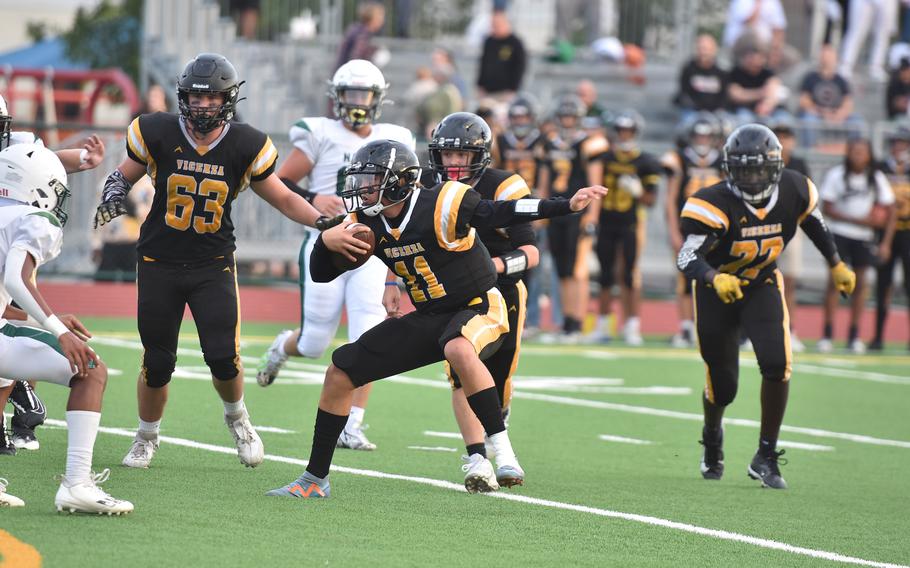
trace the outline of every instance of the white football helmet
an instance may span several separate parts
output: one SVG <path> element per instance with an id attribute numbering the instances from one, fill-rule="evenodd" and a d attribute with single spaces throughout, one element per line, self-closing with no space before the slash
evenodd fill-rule
<path id="1" fill-rule="evenodd" d="M 66 212 L 66 201 L 70 194 L 66 185 L 67 177 L 64 167 L 54 152 L 39 144 L 15 144 L 0 151 L 0 196 L 51 212 L 60 222 L 61 226 L 65 224 L 68 216 Z"/>
<path id="2" fill-rule="evenodd" d="M 329 96 L 333 101 L 334 111 L 337 117 L 352 127 L 357 127 L 373 123 L 380 115 L 381 109 L 388 86 L 382 73 L 374 64 L 366 60 L 355 59 L 347 62 L 336 71 L 330 84 Z"/>
<path id="3" fill-rule="evenodd" d="M 7 103 L 6 102 L 2 95 L 0 95 L 0 150 L 10 145 L 12 122 L 12 118 L 9 112 Z"/>

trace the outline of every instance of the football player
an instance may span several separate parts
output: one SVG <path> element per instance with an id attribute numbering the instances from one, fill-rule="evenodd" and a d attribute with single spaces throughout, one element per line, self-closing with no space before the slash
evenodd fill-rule
<path id="1" fill-rule="evenodd" d="M 16 381 L 13 386 L 7 388 L 5 394 L 0 391 L 0 399 L 4 400 L 3 408 L 7 395 L 14 408 L 14 413 L 11 421 L 12 433 L 6 446 L 0 440 L 0 453 L 14 454 L 16 449 L 37 450 L 41 446 L 35 434 L 35 428 L 43 423 L 46 417 L 46 408 L 34 390 L 34 381 Z M 103 159 L 105 149 L 102 140 L 95 134 L 83 140 L 83 149 L 63 149 L 55 152 L 68 174 L 89 170 L 98 166 Z M 12 145 L 25 143 L 43 145 L 43 141 L 30 131 L 12 131 L 12 119 L 6 100 L 0 95 L 0 150 Z M 0 437 L 5 436 L 5 422 L 0 420 Z"/>
<path id="2" fill-rule="evenodd" d="M 483 199 L 501 201 L 528 198 L 531 194 L 527 182 L 517 173 L 489 167 L 492 134 L 488 126 L 479 116 L 463 111 L 446 116 L 436 127 L 429 142 L 430 170 L 424 172 L 421 182 L 424 187 L 433 187 L 440 183 L 455 181 L 472 186 Z M 522 280 L 527 270 L 537 265 L 540 257 L 531 223 L 521 223 L 506 229 L 480 228 L 477 235 L 490 254 L 497 273 L 496 287 L 501 293 L 508 316 L 508 331 L 501 336 L 499 349 L 483 361 L 493 378 L 504 419 L 508 423 L 512 389 L 511 378 L 517 366 L 526 312 L 527 290 Z M 497 489 L 496 477 L 486 453 L 483 427 L 469 406 L 456 371 L 447 363 L 445 369 L 453 390 L 452 399 L 454 413 L 466 446 L 465 485 L 469 492 L 487 492 Z"/>
<path id="3" fill-rule="evenodd" d="M 497 136 L 491 150 L 492 164 L 498 169 L 516 173 L 525 181 L 530 189 L 536 186 L 538 167 L 538 146 L 543 140 L 542 135 L 536 124 L 537 117 L 536 104 L 530 95 L 522 94 L 515 98 L 510 105 L 507 112 L 508 120 L 507 128 Z"/>
<path id="4" fill-rule="evenodd" d="M 682 245 L 683 239 L 679 224 L 679 216 L 687 199 L 703 188 L 720 182 L 724 175 L 721 170 L 722 152 L 721 124 L 711 112 L 698 112 L 683 128 L 681 145 L 663 156 L 661 162 L 668 174 L 665 207 L 667 229 L 672 249 L 677 255 Z M 676 288 L 677 308 L 680 321 L 679 331 L 671 338 L 671 346 L 678 348 L 693 347 L 695 339 L 691 297 L 691 288 L 680 272 Z"/>
<path id="5" fill-rule="evenodd" d="M 241 463 L 251 468 L 261 463 L 264 453 L 262 442 L 251 424 L 243 398 L 243 373 L 239 351 L 240 312 L 234 256 L 235 244 L 231 214 L 232 203 L 247 186 L 286 216 L 302 224 L 314 225 L 321 214 L 300 196 L 289 190 L 274 173 L 278 152 L 268 137 L 249 125 L 233 121 L 241 83 L 232 64 L 221 55 L 206 53 L 197 56 L 186 65 L 177 83 L 179 114 L 155 113 L 140 116 L 130 124 L 127 134 L 127 157 L 106 180 L 95 218 L 96 228 L 126 212 L 124 201 L 131 186 L 147 173 L 156 186 L 152 207 L 142 227 L 137 245 L 138 327 L 144 350 L 137 387 L 139 426 L 134 442 L 122 462 L 127 467 L 147 468 L 158 447 L 158 434 L 168 394 L 168 384 L 175 369 L 178 334 L 187 304 L 195 320 L 205 361 L 213 376 L 213 385 L 223 402 L 225 423 L 235 443 Z M 353 245 L 353 235 L 342 235 Z"/>
<path id="6" fill-rule="evenodd" d="M 525 475 L 516 458 L 504 424 L 499 398 L 489 370 L 481 362 L 510 328 L 504 297 L 496 288 L 497 274 L 489 253 L 478 238 L 477 231 L 580 211 L 607 191 L 601 187 L 582 188 L 569 200 L 560 199 L 483 200 L 470 186 L 451 180 L 427 189 L 419 189 L 420 169 L 416 156 L 406 145 L 393 141 L 376 141 L 363 146 L 353 157 L 342 196 L 351 215 L 348 222 L 364 222 L 374 233 L 376 245 L 372 254 L 380 258 L 394 275 L 403 278 L 416 311 L 397 318 L 390 318 L 363 334 L 358 340 L 334 350 L 326 376 L 316 416 L 312 448 L 306 471 L 295 481 L 267 495 L 306 498 L 330 496 L 328 474 L 336 442 L 345 425 L 355 387 L 446 359 L 460 380 L 468 402 L 495 449 L 497 468 L 491 484 L 510 486 L 523 484 Z M 348 223 L 321 233 L 313 250 L 310 268 L 315 281 L 328 281 L 340 276 L 329 252 L 341 250 L 337 240 Z"/>
<path id="7" fill-rule="evenodd" d="M 600 164 L 594 158 L 606 151 L 609 146 L 605 137 L 588 135 L 580 126 L 586 109 L 584 103 L 573 93 L 558 98 L 554 114 L 554 125 L 541 146 L 541 165 L 538 182 L 541 197 L 556 197 L 571 198 L 575 191 L 586 185 L 592 186 L 602 182 Z M 579 341 L 589 300 L 588 263 L 593 237 L 596 232 L 597 210 L 591 209 L 581 216 L 557 217 L 547 224 L 548 244 L 560 282 L 560 294 L 564 317 L 560 341 L 571 343 Z"/>
<path id="8" fill-rule="evenodd" d="M 735 397 L 738 385 L 739 331 L 742 327 L 753 344 L 761 374 L 761 426 L 759 447 L 747 470 L 749 476 L 772 488 L 782 489 L 788 487 L 779 470 L 779 457 L 785 452 L 775 450 L 787 401 L 791 368 L 789 317 L 783 294 L 783 279 L 774 262 L 800 227 L 829 263 L 834 284 L 843 293 L 852 293 L 857 276 L 842 262 L 818 207 L 818 191 L 808 178 L 783 167 L 780 144 L 775 135 L 764 125 L 748 124 L 737 128 L 725 142 L 723 164 L 727 180 L 700 190 L 686 201 L 679 221 L 685 239 L 678 256 L 678 266 L 692 285 L 699 350 L 707 368 L 703 402 L 704 412 L 702 474 L 705 479 L 720 479 L 724 471 L 722 416 Z"/>
<path id="9" fill-rule="evenodd" d="M 34 276 L 37 269 L 57 256 L 62 248 L 63 230 L 66 221 L 67 177 L 60 159 L 42 145 L 22 143 L 11 146 L 0 152 L 0 267 L 0 375 L 0 386 L 7 387 L 12 380 L 38 379 L 70 387 L 66 413 L 68 433 L 66 468 L 55 498 L 56 508 L 61 511 L 119 515 L 133 511 L 133 503 L 113 498 L 98 486 L 109 477 L 109 469 L 94 475 L 91 467 L 94 444 L 100 421 L 102 401 L 108 375 L 107 368 L 86 342 L 91 333 L 73 316 L 56 316 L 36 287 Z M 0 505 L 23 506 L 23 502 L 5 492 L 5 479 L 0 486 Z M 41 327 L 15 325 L 8 320 L 25 320 L 30 317 Z M 21 308 L 13 308 L 10 301 L 15 301 Z"/>
<path id="10" fill-rule="evenodd" d="M 910 125 L 901 125 L 888 137 L 889 154 L 880 167 L 887 177 L 895 197 L 896 211 L 896 221 L 894 234 L 890 248 L 879 249 L 879 256 L 882 263 L 877 269 L 876 288 L 876 312 L 875 335 L 868 349 L 878 351 L 883 348 L 883 334 L 891 298 L 895 268 L 898 261 L 902 263 L 904 274 L 904 288 L 906 297 L 910 299 Z"/>
<path id="11" fill-rule="evenodd" d="M 612 123 L 614 142 L 611 148 L 595 157 L 602 165 L 605 185 L 612 189 L 601 205 L 597 246 L 597 253 L 601 268 L 600 273 L 601 294 L 600 299 L 600 310 L 595 337 L 602 341 L 609 340 L 609 319 L 617 270 L 622 274 L 620 285 L 624 316 L 623 340 L 630 346 L 640 346 L 643 342 L 640 331 L 639 308 L 641 300 L 641 283 L 638 261 L 640 253 L 644 246 L 645 228 L 644 207 L 651 207 L 655 202 L 663 170 L 655 156 L 641 150 L 637 140 L 645 126 L 641 115 L 632 109 L 616 113 Z"/>
<path id="12" fill-rule="evenodd" d="M 278 171 L 278 176 L 292 189 L 302 194 L 323 214 L 333 216 L 345 211 L 340 196 L 344 181 L 344 171 L 356 149 L 373 140 L 393 139 L 415 148 L 414 135 L 406 128 L 386 123 L 377 123 L 388 86 L 380 70 L 367 60 L 351 60 L 335 71 L 329 93 L 337 119 L 310 117 L 301 119 L 289 130 L 294 149 Z M 348 341 L 355 341 L 362 333 L 380 323 L 388 315 L 383 303 L 386 269 L 380 260 L 374 259 L 330 282 L 313 282 L 307 265 L 319 231 L 309 229 L 300 251 L 301 328 L 281 332 L 263 356 L 257 372 L 257 380 L 262 387 L 272 384 L 289 356 L 313 358 L 321 357 L 335 335 L 344 306 L 347 313 Z M 366 385 L 355 393 L 349 421 L 338 441 L 339 447 L 373 451 L 376 447 L 364 434 L 362 425 L 371 385 Z M 308 191 L 296 185 L 302 178 L 309 178 Z"/>

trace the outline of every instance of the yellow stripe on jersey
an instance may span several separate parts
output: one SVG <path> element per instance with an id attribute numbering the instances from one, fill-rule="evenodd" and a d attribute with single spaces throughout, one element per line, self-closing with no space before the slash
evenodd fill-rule
<path id="1" fill-rule="evenodd" d="M 438 244 L 442 249 L 459 252 L 468 250 L 473 246 L 476 233 L 472 227 L 465 237 L 458 238 L 456 234 L 457 217 L 460 206 L 464 196 L 472 187 L 456 181 L 448 181 L 443 186 L 438 195 L 434 215 L 434 226 Z"/>
<path id="2" fill-rule="evenodd" d="M 704 200 L 693 197 L 687 200 L 684 206 L 681 216 L 691 218 L 701 222 L 710 227 L 726 230 L 729 226 L 729 221 L 726 214 L 714 205 Z"/>
<path id="3" fill-rule="evenodd" d="M 263 174 L 268 168 L 274 164 L 278 156 L 278 152 L 276 148 L 268 136 L 260 151 L 247 170 L 250 177 L 255 177 Z"/>
<path id="4" fill-rule="evenodd" d="M 808 187 L 809 199 L 809 203 L 805 211 L 800 216 L 798 220 L 800 224 L 813 212 L 817 205 L 818 201 L 818 191 L 815 185 L 808 177 L 806 180 Z"/>
<path id="5" fill-rule="evenodd" d="M 530 190 L 525 181 L 520 175 L 514 174 L 499 184 L 494 194 L 494 200 L 499 201 L 515 200 L 524 198 L 530 196 Z"/>
<path id="6" fill-rule="evenodd" d="M 139 158 L 140 158 L 145 166 L 149 161 L 150 155 L 141 132 L 139 121 L 138 117 L 132 121 L 128 129 L 128 134 L 127 139 L 130 150 Z"/>
<path id="7" fill-rule="evenodd" d="M 587 158 L 607 151 L 609 148 L 609 143 L 606 137 L 599 136 L 592 136 L 585 140 L 582 144 L 581 148 L 583 156 Z"/>

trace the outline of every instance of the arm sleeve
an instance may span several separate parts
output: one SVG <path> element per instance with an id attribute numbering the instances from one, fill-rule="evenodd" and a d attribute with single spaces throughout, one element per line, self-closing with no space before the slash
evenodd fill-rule
<path id="1" fill-rule="evenodd" d="M 700 282 L 707 283 L 716 270 L 706 261 L 706 255 L 716 244 L 719 238 L 725 233 L 729 226 L 729 221 L 726 213 L 715 205 L 697 195 L 687 199 L 680 217 L 680 229 L 684 237 L 684 241 L 677 258 L 677 267 L 690 280 L 694 279 Z"/>
<path id="2" fill-rule="evenodd" d="M 809 215 L 802 220 L 800 226 L 804 232 L 823 256 L 831 268 L 841 260 L 838 254 L 834 240 L 825 223 L 822 213 L 818 208 L 814 208 Z"/>
<path id="3" fill-rule="evenodd" d="M 335 267 L 331 260 L 331 251 L 324 245 L 321 234 L 319 235 L 312 251 L 309 266 L 310 275 L 314 282 L 330 282 L 343 273 Z"/>
<path id="4" fill-rule="evenodd" d="M 34 259 L 37 267 L 53 259 L 59 254 L 62 244 L 63 234 L 58 222 L 52 221 L 49 214 L 42 212 L 36 212 L 26 216 L 14 232 L 5 264 L 5 273 L 3 284 L 14 301 L 30 316 L 44 327 L 52 314 L 45 314 L 29 290 L 22 278 L 22 271 L 27 255 L 31 255 Z"/>
<path id="5" fill-rule="evenodd" d="M 534 220 L 569 215 L 573 213 L 569 204 L 569 200 L 562 198 L 550 198 L 548 199 L 522 199 L 504 202 L 500 201 L 479 200 L 476 207 L 470 217 L 470 225 L 479 228 L 488 228 L 505 227 Z"/>

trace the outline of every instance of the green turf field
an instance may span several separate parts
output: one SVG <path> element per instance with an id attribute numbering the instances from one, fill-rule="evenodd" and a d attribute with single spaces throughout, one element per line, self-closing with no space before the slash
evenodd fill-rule
<path id="1" fill-rule="evenodd" d="M 910 359 L 897 353 L 875 357 L 797 355 L 782 443 L 790 463 L 781 469 L 791 488 L 786 491 L 763 490 L 744 473 L 758 440 L 758 371 L 745 355 L 738 399 L 727 412 L 725 479 L 716 483 L 700 479 L 700 392 L 704 371 L 697 354 L 657 346 L 641 349 L 525 345 L 509 432 L 527 475 L 526 486 L 488 496 L 466 494 L 461 487 L 461 442 L 447 435 L 457 431 L 440 365 L 377 384 L 366 417 L 377 452 L 337 451 L 330 500 L 300 501 L 264 497 L 264 492 L 296 478 L 307 458 L 324 360 L 292 363 L 270 389 L 248 384 L 246 401 L 266 446 L 266 462 L 252 471 L 241 466 L 222 420 L 222 407 L 209 382 L 192 327 L 186 324 L 162 434 L 166 437 L 149 471 L 119 467 L 136 424 L 135 380 L 140 352 L 134 321 L 89 320 L 97 349 L 112 371 L 95 456 L 95 469 L 112 468 L 106 490 L 135 503 L 136 511 L 123 519 L 60 515 L 54 511 L 55 474 L 63 472 L 66 431 L 52 426 L 40 430 L 41 451 L 0 458 L 0 476 L 10 479 L 9 492 L 26 500 L 26 508 L 0 511 L 0 556 L 12 561 L 7 533 L 39 550 L 45 566 L 462 566 L 478 564 L 510 566 L 813 566 L 837 563 L 910 564 L 910 483 L 906 474 L 910 467 Z M 244 362 L 251 371 L 279 327 L 244 324 Z M 54 425 L 64 418 L 66 391 L 51 384 L 40 387 Z"/>

